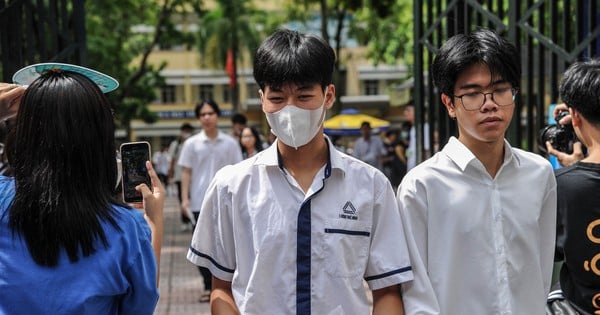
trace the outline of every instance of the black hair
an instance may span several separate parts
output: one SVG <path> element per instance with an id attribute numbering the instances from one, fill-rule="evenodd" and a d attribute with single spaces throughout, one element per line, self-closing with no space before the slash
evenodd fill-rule
<path id="1" fill-rule="evenodd" d="M 207 100 L 202 100 L 198 102 L 195 108 L 195 112 L 196 118 L 200 118 L 200 112 L 202 107 L 206 104 L 210 106 L 216 114 L 217 116 L 221 116 L 221 112 L 217 103 L 213 100 L 205 99 Z"/>
<path id="2" fill-rule="evenodd" d="M 244 129 L 250 129 L 255 139 L 255 148 L 256 152 L 259 152 L 263 150 L 263 145 L 262 140 L 259 133 L 256 128 L 246 126 L 248 127 L 244 127 L 240 133 L 239 138 L 239 142 L 241 149 L 243 153 L 247 153 L 245 147 L 241 144 L 242 134 Z"/>
<path id="3" fill-rule="evenodd" d="M 44 73 L 27 88 L 21 101 L 14 128 L 9 135 L 7 146 L 7 157 L 14 170 L 15 196 L 10 206 L 9 225 L 14 234 L 24 238 L 33 259 L 38 265 L 53 266 L 58 264 L 61 248 L 65 250 L 71 262 L 79 261 L 80 256 L 91 256 L 96 250 L 94 243 L 99 239 L 105 247 L 109 246 L 101 221 L 107 221 L 118 229 L 112 204 L 124 205 L 116 199 L 115 184 L 117 180 L 117 169 L 113 114 L 109 100 L 91 80 L 79 73 L 53 70 Z"/>
<path id="4" fill-rule="evenodd" d="M 323 90 L 332 82 L 332 77 L 335 64 L 335 53 L 333 49 L 328 43 L 318 36 L 285 29 L 280 29 L 267 38 L 258 49 L 254 58 L 253 73 L 255 80 L 262 90 L 268 85 L 278 88 L 285 83 L 294 83 L 298 85 L 318 82 Z"/>
<path id="5" fill-rule="evenodd" d="M 479 29 L 470 34 L 459 34 L 452 37 L 441 47 L 433 62 L 431 70 L 434 82 L 440 92 L 449 96 L 454 96 L 454 86 L 458 77 L 462 71 L 475 64 L 484 64 L 488 66 L 493 78 L 498 76 L 510 83 L 513 88 L 519 88 L 521 75 L 521 65 L 520 56 L 515 46 L 491 30 L 485 29 Z"/>
<path id="6" fill-rule="evenodd" d="M 368 121 L 364 121 L 361 123 L 361 127 L 360 128 L 366 127 L 371 128 L 371 126 L 369 122 Z"/>
<path id="7" fill-rule="evenodd" d="M 240 113 L 235 113 L 231 118 L 231 122 L 235 124 L 236 123 L 244 125 L 247 123 L 247 119 L 246 116 Z"/>
<path id="8" fill-rule="evenodd" d="M 391 129 L 386 131 L 385 132 L 385 137 L 388 137 L 392 135 L 398 136 L 398 134 L 397 130 Z"/>
<path id="9" fill-rule="evenodd" d="M 598 125 L 600 122 L 600 59 L 592 59 L 587 61 L 581 61 L 573 63 L 565 72 L 560 84 L 559 91 L 561 100 L 568 106 L 576 110 L 591 123 Z"/>
<path id="10" fill-rule="evenodd" d="M 193 131 L 194 129 L 194 128 L 191 124 L 187 123 L 185 123 L 181 125 L 180 130 L 181 131 Z"/>

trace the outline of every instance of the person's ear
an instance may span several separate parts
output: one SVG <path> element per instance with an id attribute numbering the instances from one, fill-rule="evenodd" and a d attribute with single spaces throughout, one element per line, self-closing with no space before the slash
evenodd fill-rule
<path id="1" fill-rule="evenodd" d="M 580 127 L 582 122 L 582 117 L 580 113 L 576 110 L 570 107 L 569 110 L 569 111 L 571 118 L 571 123 L 573 127 Z"/>
<path id="2" fill-rule="evenodd" d="M 446 108 L 450 117 L 450 118 L 455 119 L 456 117 L 455 107 L 451 97 L 444 93 L 442 93 L 441 96 L 441 100 L 442 102 Z"/>
<path id="3" fill-rule="evenodd" d="M 264 110 L 264 97 L 265 97 L 264 93 L 262 89 L 259 89 L 258 91 L 259 97 L 261 104 L 262 109 L 263 107 L 263 112 Z"/>
<path id="4" fill-rule="evenodd" d="M 334 105 L 335 101 L 335 86 L 334 84 L 330 84 L 326 87 L 325 92 L 325 108 L 328 109 L 329 109 Z"/>

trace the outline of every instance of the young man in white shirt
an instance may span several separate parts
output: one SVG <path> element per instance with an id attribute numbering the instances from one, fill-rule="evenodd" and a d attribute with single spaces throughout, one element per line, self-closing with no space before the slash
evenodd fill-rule
<path id="1" fill-rule="evenodd" d="M 415 167 L 404 177 L 397 194 L 398 202 L 407 233 L 412 235 L 415 243 L 409 245 L 416 280 L 402 287 L 406 313 L 455 315 L 476 314 L 543 314 L 552 274 L 555 234 L 556 206 L 556 184 L 550 163 L 541 156 L 511 147 L 504 137 L 513 115 L 521 74 L 520 57 L 516 47 L 492 31 L 481 29 L 468 35 L 462 34 L 452 37 L 441 48 L 432 65 L 433 77 L 449 116 L 457 121 L 459 136 L 451 138 L 442 151 Z"/>
<path id="2" fill-rule="evenodd" d="M 218 170 L 227 165 L 234 164 L 242 160 L 242 154 L 237 140 L 218 129 L 218 118 L 221 113 L 217 103 L 211 100 L 204 100 L 199 102 L 195 109 L 195 114 L 202 127 L 201 132 L 188 138 L 183 144 L 178 163 L 182 167 L 181 178 L 182 207 L 190 212 L 197 219 L 207 187 Z M 204 281 L 204 294 L 200 298 L 200 302 L 208 302 L 212 284 L 212 276 L 207 268 L 199 267 Z"/>
<path id="3" fill-rule="evenodd" d="M 207 192 L 187 258 L 196 264 L 208 267 L 214 275 L 211 308 L 214 314 L 365 314 L 373 310 L 373 314 L 404 314 L 398 285 L 413 279 L 399 213 L 391 185 L 385 176 L 374 168 L 337 150 L 323 132 L 323 123 L 326 113 L 335 101 L 335 87 L 332 83 L 335 55 L 333 49 L 319 37 L 287 30 L 280 30 L 271 35 L 258 49 L 254 62 L 254 77 L 260 88 L 259 94 L 266 117 L 277 139 L 269 148 L 242 162 L 219 171 Z M 364 286 L 365 280 L 372 291 L 373 301 L 370 305 Z"/>

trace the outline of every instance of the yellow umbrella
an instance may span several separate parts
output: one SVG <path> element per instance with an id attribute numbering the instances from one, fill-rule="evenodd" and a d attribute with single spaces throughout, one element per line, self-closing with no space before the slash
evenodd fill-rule
<path id="1" fill-rule="evenodd" d="M 324 130 L 327 135 L 360 135 L 360 127 L 363 122 L 369 122 L 374 133 L 389 129 L 390 124 L 388 121 L 364 114 L 361 114 L 357 109 L 347 109 L 341 111 L 341 113 L 329 119 L 324 122 Z"/>

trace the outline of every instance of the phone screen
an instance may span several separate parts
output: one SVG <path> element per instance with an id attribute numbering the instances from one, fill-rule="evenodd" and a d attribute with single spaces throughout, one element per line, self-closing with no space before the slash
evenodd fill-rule
<path id="1" fill-rule="evenodd" d="M 122 168 L 123 175 L 122 177 L 123 197 L 124 201 L 129 203 L 134 202 L 140 202 L 143 200 L 141 192 L 139 192 L 134 188 L 141 183 L 146 183 L 150 189 L 151 187 L 151 180 L 146 167 L 146 161 L 150 160 L 150 144 L 147 142 L 131 142 L 129 143 L 123 143 L 120 148 L 121 152 Z"/>

